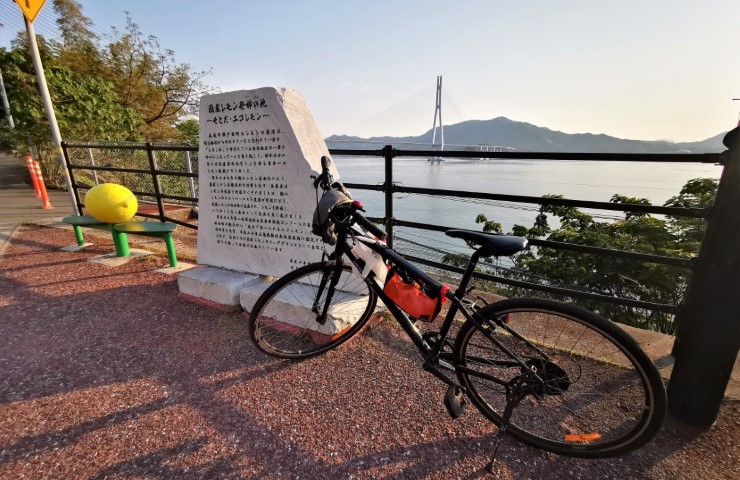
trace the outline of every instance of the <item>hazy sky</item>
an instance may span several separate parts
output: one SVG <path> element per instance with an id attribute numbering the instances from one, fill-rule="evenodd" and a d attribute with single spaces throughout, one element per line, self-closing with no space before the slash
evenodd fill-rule
<path id="1" fill-rule="evenodd" d="M 740 0 L 501 1 L 497 0 L 220 0 L 81 0 L 83 12 L 95 22 L 97 31 L 106 33 L 111 25 L 122 26 L 127 10 L 145 33 L 158 36 L 163 47 L 174 49 L 178 61 L 190 63 L 195 69 L 214 69 L 208 82 L 224 91 L 270 86 L 295 88 L 304 95 L 324 136 L 337 133 L 420 134 L 432 127 L 436 75 L 444 75 L 444 123 L 503 116 L 571 133 L 590 132 L 635 139 L 701 140 L 733 127 L 737 123 L 740 92 Z M 0 0 L 0 45 L 7 46 L 20 25 L 20 14 L 10 0 Z M 36 24 L 37 33 L 54 36 L 52 0 L 48 0 Z M 378 125 L 387 116 L 387 126 Z"/>

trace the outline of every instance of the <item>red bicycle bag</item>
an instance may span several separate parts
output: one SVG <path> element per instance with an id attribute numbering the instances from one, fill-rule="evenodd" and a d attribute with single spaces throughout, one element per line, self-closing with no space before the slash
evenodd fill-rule
<path id="1" fill-rule="evenodd" d="M 383 291 L 387 295 L 403 310 L 413 318 L 427 322 L 433 321 L 439 313 L 443 304 L 447 299 L 445 294 L 447 287 L 443 287 L 439 296 L 435 297 L 428 295 L 416 281 L 404 279 L 402 275 L 395 269 L 391 268 L 386 279 Z"/>

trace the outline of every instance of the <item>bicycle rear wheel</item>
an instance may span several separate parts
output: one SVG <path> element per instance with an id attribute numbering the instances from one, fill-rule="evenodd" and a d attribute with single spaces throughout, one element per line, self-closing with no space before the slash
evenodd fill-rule
<path id="1" fill-rule="evenodd" d="M 545 299 L 518 298 L 496 302 L 477 311 L 487 327 L 480 329 L 469 320 L 464 324 L 457 336 L 453 354 L 459 379 L 470 399 L 486 417 L 501 427 L 508 395 L 521 397 L 510 418 L 507 430 L 516 437 L 539 448 L 562 455 L 591 458 L 611 457 L 628 453 L 647 443 L 659 430 L 665 415 L 666 405 L 665 390 L 657 369 L 635 341 L 616 325 L 591 312 L 575 306 Z M 527 367 L 513 360 L 504 349 L 519 357 Z"/>
<path id="2" fill-rule="evenodd" d="M 249 331 L 254 344 L 265 353 L 282 358 L 306 358 L 323 353 L 337 346 L 351 337 L 361 329 L 375 309 L 377 297 L 364 278 L 355 274 L 349 266 L 344 266 L 337 281 L 327 310 L 326 321 L 321 324 L 319 320 L 325 307 L 335 271 L 335 266 L 328 262 L 321 262 L 299 268 L 278 279 L 262 294 L 253 307 L 249 321 Z"/>

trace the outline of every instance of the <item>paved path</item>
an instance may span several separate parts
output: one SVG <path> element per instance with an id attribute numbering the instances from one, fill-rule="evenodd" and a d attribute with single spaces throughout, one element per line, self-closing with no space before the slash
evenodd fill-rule
<path id="1" fill-rule="evenodd" d="M 36 197 L 27 169 L 22 161 L 16 157 L 0 153 L 0 256 L 3 253 L 13 232 L 20 223 L 31 222 L 42 224 L 53 223 L 73 212 L 69 194 L 65 191 L 52 190 L 48 192 L 53 209 L 42 209 L 42 201 Z"/>

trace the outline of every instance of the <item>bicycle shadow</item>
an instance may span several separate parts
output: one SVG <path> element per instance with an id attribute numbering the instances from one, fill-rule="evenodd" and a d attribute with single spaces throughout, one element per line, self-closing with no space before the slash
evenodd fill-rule
<path id="1" fill-rule="evenodd" d="M 512 437 L 506 436 L 493 469 L 495 476 L 517 478 L 516 472 L 537 478 L 560 478 L 573 477 L 574 471 L 592 478 L 645 478 L 658 472 L 681 471 L 676 465 L 670 464 L 676 456 L 686 455 L 690 451 L 707 452 L 699 456 L 710 459 L 714 452 L 728 449 L 722 440 L 723 433 L 715 434 L 710 430 L 688 426 L 669 417 L 655 439 L 642 449 L 622 457 L 606 459 L 580 459 L 549 454 L 529 446 Z M 488 462 L 493 449 L 495 429 L 487 435 L 471 437 L 472 442 L 443 440 L 428 445 L 446 445 L 442 450 L 463 448 L 472 466 L 469 472 L 459 478 L 476 478 L 490 474 L 483 468 Z M 371 339 L 374 344 L 380 344 L 401 359 L 417 365 L 419 361 L 413 346 L 399 329 L 386 325 L 376 325 L 364 336 L 365 340 Z M 413 454 L 424 457 L 429 460 L 412 468 L 411 473 L 406 471 L 383 478 L 423 478 L 445 470 L 447 461 L 438 462 L 436 456 L 426 451 L 428 446 L 415 444 L 408 449 Z M 403 464 L 406 458 L 404 452 L 393 450 L 354 459 L 340 471 L 349 474 L 355 474 L 372 464 L 376 468 L 382 467 L 372 459 L 385 458 L 391 463 Z M 740 418 L 740 405 L 730 403 L 724 408 L 730 412 L 722 420 L 732 428 Z M 473 406 L 469 405 L 465 415 L 480 416 Z M 434 415 L 430 412 L 429 417 L 447 416 L 440 408 Z M 410 422 L 419 422 L 419 418 L 412 418 Z"/>

